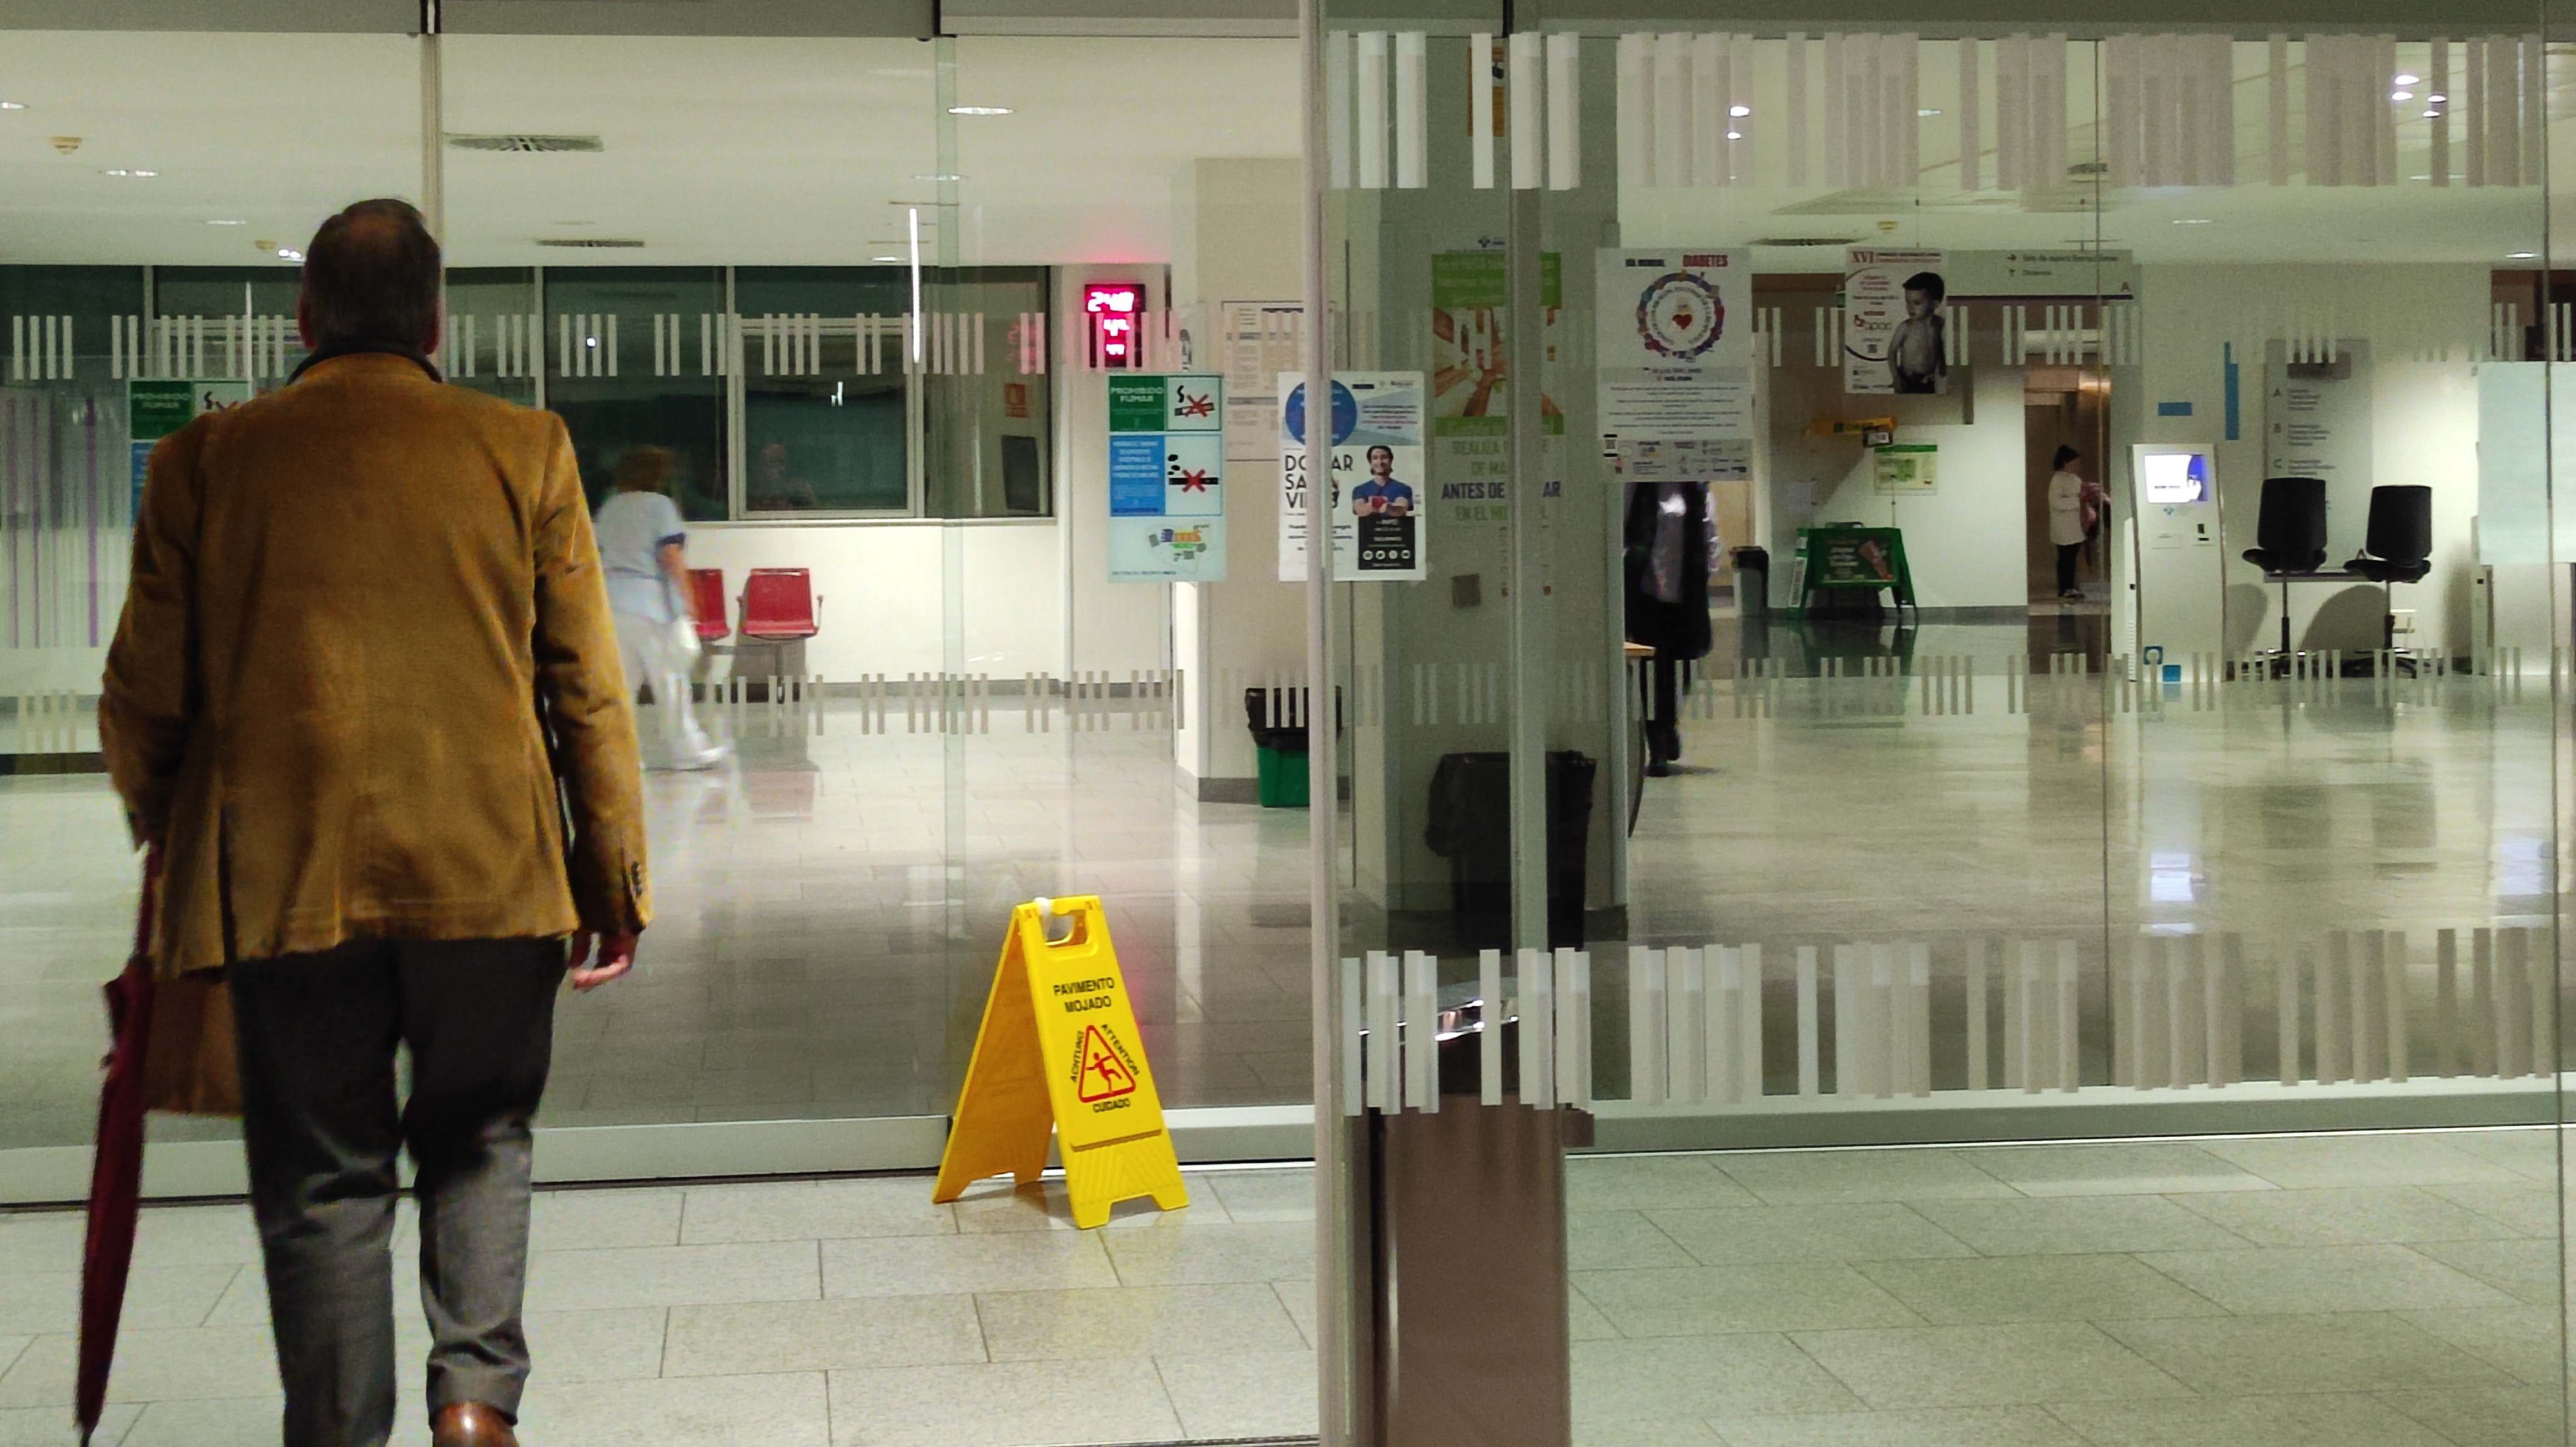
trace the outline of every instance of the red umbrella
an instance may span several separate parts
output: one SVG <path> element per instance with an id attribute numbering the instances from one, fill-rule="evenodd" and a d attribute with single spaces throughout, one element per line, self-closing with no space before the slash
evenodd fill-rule
<path id="1" fill-rule="evenodd" d="M 100 1419 L 137 1232 L 146 1104 L 146 1060 L 156 994 L 156 978 L 150 955 L 156 861 L 148 861 L 142 888 L 135 948 L 122 974 L 104 987 L 112 1034 L 101 1097 L 83 1262 L 76 1414 L 86 1447 Z"/>

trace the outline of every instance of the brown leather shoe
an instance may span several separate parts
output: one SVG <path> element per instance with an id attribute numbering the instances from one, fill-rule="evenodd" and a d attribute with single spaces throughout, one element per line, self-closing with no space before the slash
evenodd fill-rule
<path id="1" fill-rule="evenodd" d="M 431 1417 L 433 1447 L 518 1447 L 512 1422 L 497 1410 L 476 1403 L 458 1403 L 439 1408 Z"/>

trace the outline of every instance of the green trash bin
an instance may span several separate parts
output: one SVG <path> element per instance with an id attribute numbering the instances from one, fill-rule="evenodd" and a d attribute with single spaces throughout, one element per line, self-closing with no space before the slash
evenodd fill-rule
<path id="1" fill-rule="evenodd" d="M 1248 724 L 1255 745 L 1258 764 L 1258 801 L 1263 808 L 1307 808 L 1310 803 L 1308 732 L 1304 720 L 1305 700 L 1302 690 L 1277 690 L 1246 688 L 1244 698 Z"/>
<path id="2" fill-rule="evenodd" d="M 1291 750 L 1256 743 L 1258 762 L 1258 799 L 1261 806 L 1267 808 L 1307 808 L 1310 803 L 1309 752 L 1303 747 Z"/>

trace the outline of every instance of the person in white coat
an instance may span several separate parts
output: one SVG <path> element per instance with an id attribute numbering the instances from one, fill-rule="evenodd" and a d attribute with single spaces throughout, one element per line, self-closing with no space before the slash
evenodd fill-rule
<path id="1" fill-rule="evenodd" d="M 2047 488 L 2049 538 L 2056 550 L 2056 596 L 2061 599 L 2078 599 L 2083 596 L 2075 581 L 2080 553 L 2088 537 L 2086 483 L 2073 469 L 2083 454 L 2071 446 L 2061 445 L 2056 451 Z"/>
<path id="2" fill-rule="evenodd" d="M 637 446 L 621 456 L 614 474 L 615 494 L 599 507 L 595 526 L 629 689 L 649 685 L 663 722 L 657 762 L 666 768 L 706 769 L 721 761 L 728 752 L 699 726 L 691 706 L 690 664 L 695 651 L 679 630 L 695 626 L 694 598 L 688 584 L 683 516 L 666 491 L 673 455 L 661 447 Z"/>

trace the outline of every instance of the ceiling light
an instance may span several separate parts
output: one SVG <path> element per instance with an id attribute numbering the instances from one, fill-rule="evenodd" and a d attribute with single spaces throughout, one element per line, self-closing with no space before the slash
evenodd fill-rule
<path id="1" fill-rule="evenodd" d="M 0 111 L 19 111 L 27 108 L 23 102 L 0 100 Z"/>
<path id="2" fill-rule="evenodd" d="M 124 178 L 150 178 L 157 177 L 159 173 L 155 170 L 126 168 L 109 168 L 102 171 L 104 176 Z"/>
<path id="3" fill-rule="evenodd" d="M 237 219 L 207 219 L 204 224 L 212 226 L 241 226 L 247 223 Z"/>
<path id="4" fill-rule="evenodd" d="M 898 255 L 875 255 L 870 258 L 871 262 L 882 263 L 902 263 L 906 258 Z"/>
<path id="5" fill-rule="evenodd" d="M 2174 220 L 2172 224 L 2180 226 L 2196 226 L 2213 224 L 2208 218 L 2182 218 Z"/>
<path id="6" fill-rule="evenodd" d="M 1015 113 L 1011 108 L 994 106 L 958 105 L 947 108 L 949 114 L 964 116 L 1003 116 Z"/>
<path id="7" fill-rule="evenodd" d="M 1918 109 L 1916 113 L 1918 118 L 1938 117 L 1942 113 L 1937 109 Z"/>
<path id="8" fill-rule="evenodd" d="M 2410 73 L 2400 73 L 2393 77 L 2394 84 L 2401 86 L 2410 86 L 2420 83 L 2420 77 Z"/>
<path id="9" fill-rule="evenodd" d="M 305 259 L 302 251 L 291 248 L 282 247 L 277 249 L 275 254 L 282 260 L 300 263 Z"/>
<path id="10" fill-rule="evenodd" d="M 1731 142 L 1742 140 L 1742 133 L 1731 130 L 1726 133 L 1725 139 Z"/>
<path id="11" fill-rule="evenodd" d="M 2447 103 L 2448 98 L 2445 94 L 2436 93 L 2426 96 L 2427 103 L 2437 105 Z"/>
<path id="12" fill-rule="evenodd" d="M 2390 99 L 2394 102 L 2403 102 L 2414 99 L 2414 94 L 2411 90 L 2399 89 L 2391 93 Z"/>
<path id="13" fill-rule="evenodd" d="M 2537 253 L 2530 251 L 2517 251 L 2508 254 L 2508 259 L 2523 260 L 2536 259 Z"/>
<path id="14" fill-rule="evenodd" d="M 2441 119 L 2444 113 L 2438 110 L 2428 109 L 2422 113 L 2422 118 L 2431 119 Z"/>
<path id="15" fill-rule="evenodd" d="M 924 173 L 913 175 L 913 180 L 940 183 L 953 183 L 966 181 L 966 176 L 954 173 Z"/>
<path id="16" fill-rule="evenodd" d="M 1748 117 L 1752 113 L 1750 105 L 1735 105 L 1730 107 L 1728 112 L 1731 117 L 1738 118 Z"/>

